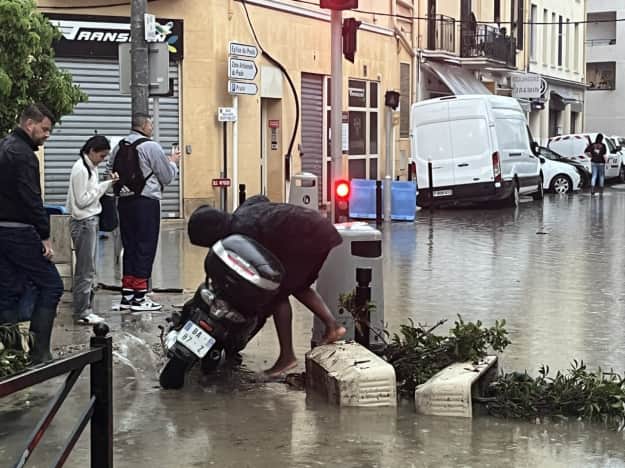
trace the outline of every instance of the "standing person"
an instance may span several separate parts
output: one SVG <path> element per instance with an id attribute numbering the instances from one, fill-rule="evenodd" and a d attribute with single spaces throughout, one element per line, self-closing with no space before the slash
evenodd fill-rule
<path id="1" fill-rule="evenodd" d="M 58 304 L 63 293 L 63 285 L 60 275 L 51 260 L 54 253 L 51 245 L 49 218 L 43 205 L 40 183 L 39 163 L 35 152 L 49 137 L 55 121 L 50 111 L 43 104 L 29 104 L 21 114 L 18 127 L 13 130 L 10 135 L 0 141 L 0 315 L 9 316 L 16 314 L 22 293 L 32 284 L 36 290 L 30 326 L 34 341 L 31 358 L 35 364 L 53 359 L 50 349 L 51 334 Z"/>
<path id="2" fill-rule="evenodd" d="M 96 251 L 98 238 L 99 216 L 102 210 L 100 199 L 117 178 L 115 173 L 111 174 L 111 179 L 100 183 L 97 167 L 108 156 L 110 149 L 110 144 L 106 137 L 98 134 L 88 139 L 80 151 L 80 158 L 74 163 L 71 173 L 66 208 L 71 217 L 71 234 L 76 256 L 76 265 L 74 273 L 73 292 L 73 316 L 76 323 L 88 325 L 103 322 L 103 318 L 94 313 L 92 307 L 93 303 L 96 260 Z"/>
<path id="3" fill-rule="evenodd" d="M 591 158 L 592 173 L 591 182 L 591 195 L 594 195 L 597 179 L 599 183 L 599 193 L 603 195 L 603 190 L 605 178 L 605 165 L 607 161 L 606 155 L 607 151 L 606 145 L 603 142 L 604 136 L 599 132 L 596 137 L 595 142 L 588 145 L 584 152 Z"/>
<path id="4" fill-rule="evenodd" d="M 153 129 L 151 118 L 145 114 L 135 114 L 132 118 L 132 131 L 114 150 L 107 166 L 110 172 L 116 172 L 120 178 L 115 184 L 115 191 L 119 198 L 118 203 L 119 221 L 123 250 L 122 294 L 119 309 L 138 311 L 151 311 L 160 310 L 162 306 L 146 296 L 157 247 L 160 228 L 160 203 L 164 186 L 170 184 L 178 173 L 178 163 L 181 155 L 180 151 L 172 151 L 168 157 L 159 144 L 151 140 Z"/>
<path id="5" fill-rule="evenodd" d="M 324 323 L 325 331 L 321 344 L 332 343 L 342 338 L 346 332 L 345 328 L 340 326 L 324 301 L 311 286 L 315 281 L 330 251 L 342 242 L 342 238 L 332 223 L 317 212 L 303 207 L 281 203 L 272 203 L 264 196 L 255 196 L 248 199 L 231 215 L 207 206 L 200 207 L 194 212 L 189 220 L 188 228 L 189 238 L 193 244 L 210 247 L 217 241 L 231 234 L 243 234 L 257 241 L 275 255 L 283 265 L 285 272 L 277 297 L 267 308 L 273 316 L 280 347 L 280 354 L 274 365 L 265 372 L 272 377 L 282 374 L 296 366 L 297 362 L 292 343 L 292 310 L 288 298 L 292 295 Z"/>

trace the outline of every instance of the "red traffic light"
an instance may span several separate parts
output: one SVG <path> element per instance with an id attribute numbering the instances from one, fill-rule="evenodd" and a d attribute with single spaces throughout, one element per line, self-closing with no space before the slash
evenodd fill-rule
<path id="1" fill-rule="evenodd" d="M 338 199 L 340 199 L 344 200 L 349 198 L 350 192 L 350 185 L 348 181 L 344 180 L 340 180 L 335 183 L 335 194 L 337 198 Z"/>
<path id="2" fill-rule="evenodd" d="M 358 8 L 358 0 L 320 0 L 320 7 L 322 8 L 334 10 L 345 10 Z"/>

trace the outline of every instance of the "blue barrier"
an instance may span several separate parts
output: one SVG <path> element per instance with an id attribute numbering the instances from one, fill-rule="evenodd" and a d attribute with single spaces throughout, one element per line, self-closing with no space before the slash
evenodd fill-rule
<path id="1" fill-rule="evenodd" d="M 44 208 L 46 211 L 48 215 L 62 215 L 67 214 L 66 208 L 62 205 L 44 204 Z"/>
<path id="2" fill-rule="evenodd" d="M 375 219 L 376 207 L 375 180 L 357 179 L 351 179 L 351 193 L 349 207 L 349 214 L 351 218 L 360 219 Z M 413 221 L 415 219 L 417 187 L 414 182 L 399 181 L 393 181 L 391 187 L 391 220 Z"/>

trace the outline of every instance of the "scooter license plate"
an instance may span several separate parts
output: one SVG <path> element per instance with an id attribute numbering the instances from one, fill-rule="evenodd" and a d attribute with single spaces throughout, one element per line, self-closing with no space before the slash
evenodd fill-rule
<path id="1" fill-rule="evenodd" d="M 186 347 L 200 359 L 204 357 L 213 346 L 217 340 L 196 325 L 192 321 L 188 321 L 180 331 L 178 334 L 176 341 Z"/>

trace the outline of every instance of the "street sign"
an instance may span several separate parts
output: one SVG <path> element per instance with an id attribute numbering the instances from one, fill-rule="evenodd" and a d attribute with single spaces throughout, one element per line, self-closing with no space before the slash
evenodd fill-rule
<path id="1" fill-rule="evenodd" d="M 144 16 L 144 22 L 145 32 L 144 37 L 146 42 L 154 42 L 157 40 L 156 27 L 156 19 L 155 15 L 146 13 Z"/>
<path id="2" fill-rule="evenodd" d="M 228 78 L 247 80 L 254 80 L 258 71 L 258 70 L 254 61 L 233 58 L 229 58 L 228 74 Z"/>
<path id="3" fill-rule="evenodd" d="M 231 185 L 231 179 L 227 178 L 214 178 L 216 179 L 212 179 L 212 187 L 230 187 Z"/>
<path id="4" fill-rule="evenodd" d="M 255 58 L 258 56 L 258 49 L 256 46 L 234 42 L 230 41 L 229 44 L 229 55 L 244 57 Z"/>
<path id="5" fill-rule="evenodd" d="M 256 83 L 250 82 L 239 82 L 228 80 L 228 90 L 229 94 L 234 95 L 255 95 L 259 92 Z"/>
<path id="6" fill-rule="evenodd" d="M 529 74 L 514 74 L 511 76 L 512 94 L 512 98 L 523 99 L 535 99 L 540 98 L 543 87 L 547 85 L 545 81 L 539 74 Z"/>
<path id="7" fill-rule="evenodd" d="M 237 122 L 237 113 L 235 108 L 231 107 L 218 107 L 218 122 Z"/>

